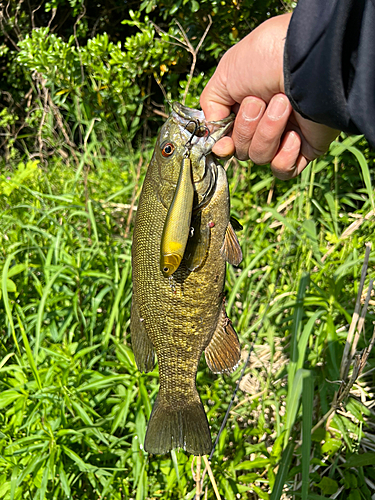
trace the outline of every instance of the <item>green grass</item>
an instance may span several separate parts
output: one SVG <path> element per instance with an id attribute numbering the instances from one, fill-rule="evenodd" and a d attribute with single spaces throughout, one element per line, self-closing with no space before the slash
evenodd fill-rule
<path id="1" fill-rule="evenodd" d="M 129 340 L 131 288 L 129 207 L 136 194 L 145 170 L 151 151 L 125 154 L 121 157 L 104 156 L 95 142 L 88 151 L 77 153 L 78 162 L 51 157 L 47 169 L 30 164 L 9 166 L 0 179 L 0 262 L 1 284 L 0 319 L 0 499 L 193 499 L 196 492 L 191 470 L 192 457 L 179 450 L 163 457 L 150 457 L 142 449 L 146 426 L 158 388 L 158 370 L 146 375 L 137 371 Z M 211 463 L 221 496 L 228 500 L 257 498 L 278 500 L 284 492 L 285 498 L 328 498 L 339 491 L 337 498 L 370 499 L 375 491 L 375 443 L 373 406 L 375 356 L 371 354 L 363 377 L 355 384 L 350 397 L 325 429 L 324 424 L 311 435 L 311 429 L 329 409 L 338 386 L 341 358 L 357 295 L 366 242 L 373 242 L 365 288 L 374 274 L 375 257 L 373 219 L 366 219 L 349 235 L 346 228 L 373 210 L 372 165 L 364 141 L 358 137 L 343 139 L 332 146 L 330 154 L 308 167 L 299 179 L 285 183 L 276 180 L 271 205 L 266 204 L 273 178 L 267 169 L 233 161 L 228 171 L 232 196 L 232 209 L 245 228 L 239 235 L 245 259 L 239 268 L 228 267 L 226 290 L 228 313 L 237 329 L 246 356 L 248 347 L 257 338 L 247 371 Z M 242 367 L 229 377 L 212 375 L 202 359 L 197 381 L 211 427 L 212 438 L 216 438 Z M 357 349 L 362 350 L 372 337 L 374 302 L 367 311 L 364 331 Z M 216 498 L 206 474 L 204 485 L 208 486 L 208 499 Z"/>

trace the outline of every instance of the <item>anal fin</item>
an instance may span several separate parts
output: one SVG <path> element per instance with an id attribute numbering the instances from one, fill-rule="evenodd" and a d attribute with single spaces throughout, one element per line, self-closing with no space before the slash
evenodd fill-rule
<path id="1" fill-rule="evenodd" d="M 153 346 L 143 325 L 143 319 L 139 315 L 138 309 L 133 298 L 131 309 L 131 320 L 130 325 L 132 348 L 138 369 L 143 372 L 150 372 L 154 367 L 154 361 L 155 355 Z"/>
<path id="2" fill-rule="evenodd" d="M 219 321 L 213 336 L 209 344 L 205 350 L 205 357 L 208 366 L 213 373 L 231 373 L 237 366 L 240 360 L 241 351 L 239 342 L 236 331 L 234 330 L 231 320 L 227 317 L 224 306 Z"/>
<path id="3" fill-rule="evenodd" d="M 222 255 L 226 261 L 233 265 L 238 266 L 242 260 L 243 257 L 241 248 L 238 239 L 234 230 L 230 222 L 229 221 L 226 231 L 223 244 L 220 250 Z"/>

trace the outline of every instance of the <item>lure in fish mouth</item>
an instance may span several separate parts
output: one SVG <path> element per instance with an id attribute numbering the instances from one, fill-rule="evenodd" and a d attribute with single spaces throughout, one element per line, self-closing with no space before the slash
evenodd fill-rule
<path id="1" fill-rule="evenodd" d="M 216 123 L 206 123 L 203 113 L 175 103 L 171 114 L 161 129 L 140 195 L 134 228 L 132 248 L 132 265 L 133 291 L 130 326 L 133 352 L 139 370 L 148 372 L 153 369 L 156 355 L 158 360 L 160 387 L 149 421 L 143 448 L 150 453 L 163 454 L 178 446 L 195 455 L 210 454 L 212 443 L 208 421 L 195 384 L 198 363 L 204 350 L 208 367 L 215 373 L 230 373 L 238 364 L 240 357 L 240 347 L 236 332 L 227 316 L 223 302 L 226 263 L 238 265 L 242 258 L 241 248 L 231 223 L 228 185 L 225 171 L 211 152 L 213 145 L 231 129 L 233 116 Z"/>
<path id="2" fill-rule="evenodd" d="M 185 150 L 183 156 L 177 184 L 172 201 L 169 207 L 162 234 L 160 253 L 160 269 L 164 276 L 168 278 L 178 269 L 184 255 L 191 230 L 191 221 L 193 210 L 197 211 L 200 207 L 194 206 L 194 174 L 192 170 L 192 163 L 191 154 L 193 149 L 201 156 L 199 163 L 203 162 L 207 169 L 206 156 L 210 154 L 214 144 L 232 128 L 234 115 L 230 115 L 227 119 L 219 122 L 207 122 L 202 111 L 190 109 L 176 102 L 172 105 L 173 111 L 172 115 L 185 133 L 184 135 L 190 135 L 184 145 Z M 176 148 L 173 143 L 167 143 L 162 150 L 163 157 L 172 156 Z M 209 196 L 212 190 L 208 189 L 204 194 L 205 201 L 209 201 Z M 199 182 L 199 173 L 196 177 L 196 182 Z M 192 154 L 196 159 L 196 154 Z"/>

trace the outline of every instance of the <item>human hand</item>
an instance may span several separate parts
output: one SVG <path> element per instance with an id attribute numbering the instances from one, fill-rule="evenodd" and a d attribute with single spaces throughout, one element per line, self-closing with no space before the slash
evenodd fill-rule
<path id="1" fill-rule="evenodd" d="M 307 165 L 312 160 L 323 154 L 339 132 L 324 125 L 307 120 L 294 111 L 284 91 L 284 80 L 283 67 L 284 45 L 291 14 L 285 14 L 267 20 L 224 54 L 213 76 L 205 88 L 200 99 L 201 106 L 208 121 L 215 121 L 225 118 L 232 111 L 237 113 L 231 137 L 226 137 L 217 142 L 212 151 L 219 156 L 227 156 L 233 154 L 240 160 L 250 159 L 255 163 L 260 165 L 270 163 L 274 175 L 282 180 L 296 177 Z"/>

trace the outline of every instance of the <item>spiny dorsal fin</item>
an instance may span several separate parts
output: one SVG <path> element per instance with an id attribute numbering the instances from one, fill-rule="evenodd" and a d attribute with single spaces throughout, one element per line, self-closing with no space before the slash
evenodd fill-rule
<path id="1" fill-rule="evenodd" d="M 232 226 L 235 231 L 239 231 L 243 230 L 243 226 L 241 224 L 235 217 L 231 216 L 230 217 L 230 222 Z"/>
<path id="2" fill-rule="evenodd" d="M 208 366 L 213 373 L 231 373 L 237 366 L 240 360 L 240 353 L 241 355 L 239 340 L 230 320 L 227 316 L 224 306 L 214 334 L 209 344 L 205 350 L 205 357 Z"/>
<path id="3" fill-rule="evenodd" d="M 239 265 L 243 258 L 241 248 L 238 239 L 234 230 L 230 222 L 229 221 L 226 231 L 223 244 L 220 251 L 224 259 L 231 264 L 237 266 Z"/>

